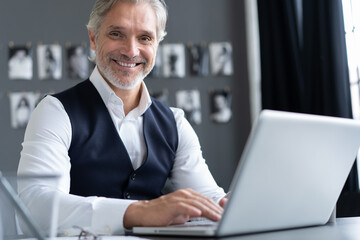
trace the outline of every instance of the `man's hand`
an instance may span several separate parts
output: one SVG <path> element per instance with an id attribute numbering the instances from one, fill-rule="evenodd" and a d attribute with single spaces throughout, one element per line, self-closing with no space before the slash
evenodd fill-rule
<path id="1" fill-rule="evenodd" d="M 221 199 L 219 203 L 219 205 L 223 208 L 224 208 L 228 200 L 228 199 L 229 198 L 225 197 Z"/>
<path id="2" fill-rule="evenodd" d="M 182 189 L 149 201 L 139 201 L 130 205 L 126 211 L 124 217 L 124 227 L 129 229 L 135 226 L 168 226 L 168 225 L 185 223 L 192 218 L 199 217 L 204 217 L 214 221 L 219 221 L 223 212 L 223 208 L 212 200 L 198 193 L 191 189 Z"/>
<path id="3" fill-rule="evenodd" d="M 219 202 L 219 205 L 223 208 L 224 208 L 227 202 L 229 197 L 230 197 L 231 193 L 232 192 L 228 192 Z"/>

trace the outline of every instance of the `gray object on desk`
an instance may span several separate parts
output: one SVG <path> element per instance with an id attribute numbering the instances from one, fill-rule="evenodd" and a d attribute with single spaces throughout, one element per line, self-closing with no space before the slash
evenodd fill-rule
<path id="1" fill-rule="evenodd" d="M 29 229 L 34 235 L 37 239 L 41 240 L 45 240 L 45 236 L 41 233 L 40 229 L 34 221 L 33 221 L 31 216 L 27 209 L 22 202 L 15 191 L 12 188 L 10 184 L 4 176 L 3 176 L 1 170 L 0 172 L 0 185 L 4 192 L 7 197 L 10 201 L 15 207 L 17 211 L 18 214 L 22 217 L 24 221 L 27 225 Z M 2 225 L 1 227 L 0 225 L 0 231 L 1 229 Z M 1 221 L 0 224 L 2 224 Z"/>
<path id="2" fill-rule="evenodd" d="M 263 110 L 255 124 L 254 124 L 230 187 L 231 195 L 225 208 L 223 216 L 217 227 L 186 227 L 182 226 L 158 227 L 134 227 L 132 233 L 150 235 L 193 235 L 224 236 L 277 230 L 319 225 L 323 225 L 328 222 L 358 152 L 360 144 L 360 122 L 355 120 L 267 110 Z"/>

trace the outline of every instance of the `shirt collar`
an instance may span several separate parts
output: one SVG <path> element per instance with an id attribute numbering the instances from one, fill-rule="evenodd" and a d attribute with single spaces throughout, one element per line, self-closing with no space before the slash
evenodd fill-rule
<path id="1" fill-rule="evenodd" d="M 123 103 L 122 101 L 115 93 L 104 79 L 98 70 L 98 69 L 95 65 L 95 67 L 92 73 L 89 78 L 92 83 L 95 87 L 99 93 L 106 106 L 108 107 L 109 103 L 113 103 L 121 105 L 122 112 L 123 110 Z M 129 113 L 135 117 L 139 117 L 140 116 L 149 108 L 152 103 L 151 98 L 145 83 L 142 80 L 141 95 L 139 105 Z"/>

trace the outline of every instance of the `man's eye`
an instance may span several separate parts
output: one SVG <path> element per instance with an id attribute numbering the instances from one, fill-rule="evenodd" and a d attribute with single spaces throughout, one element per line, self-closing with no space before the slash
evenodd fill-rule
<path id="1" fill-rule="evenodd" d="M 142 36 L 140 39 L 143 41 L 147 42 L 151 42 L 152 40 L 152 38 L 148 36 Z"/>
<path id="2" fill-rule="evenodd" d="M 110 32 L 109 35 L 113 37 L 119 37 L 122 35 L 118 32 Z"/>

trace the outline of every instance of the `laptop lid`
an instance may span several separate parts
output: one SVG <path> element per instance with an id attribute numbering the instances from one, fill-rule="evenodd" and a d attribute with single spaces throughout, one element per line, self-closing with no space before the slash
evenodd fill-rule
<path id="1" fill-rule="evenodd" d="M 233 193 L 227 205 L 219 230 L 218 235 L 226 235 L 264 231 L 325 224 L 329 219 L 357 155 L 360 144 L 360 122 L 348 119 L 266 110 L 264 110 L 252 130 L 246 145 L 230 188 Z"/>
<path id="2" fill-rule="evenodd" d="M 225 208 L 223 216 L 216 231 L 205 231 L 205 235 L 224 236 L 284 229 L 325 224 L 329 219 L 356 157 L 360 143 L 360 122 L 348 119 L 268 110 L 263 110 L 253 126 L 230 187 L 231 195 Z M 133 233 L 138 234 L 194 235 L 201 235 L 200 228 L 171 227 L 162 228 L 134 228 Z M 195 229 L 194 234 L 191 229 Z"/>

